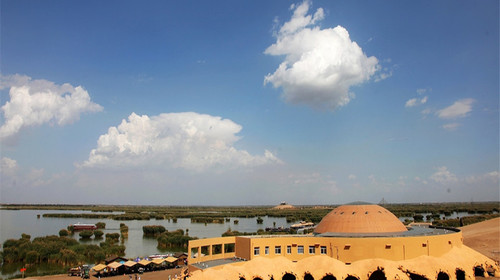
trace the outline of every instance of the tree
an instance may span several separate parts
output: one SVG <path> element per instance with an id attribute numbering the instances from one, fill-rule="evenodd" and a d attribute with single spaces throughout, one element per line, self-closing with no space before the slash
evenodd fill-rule
<path id="1" fill-rule="evenodd" d="M 414 221 L 417 222 L 423 222 L 423 217 L 424 219 L 423 215 L 419 214 L 417 214 L 413 216 Z"/>
<path id="2" fill-rule="evenodd" d="M 30 264 L 34 264 L 38 263 L 39 259 L 39 253 L 36 251 L 30 251 L 26 253 L 26 263 Z"/>
<path id="3" fill-rule="evenodd" d="M 60 261 L 65 265 L 72 265 L 77 263 L 77 258 L 78 260 L 77 254 L 73 251 L 69 249 L 62 249 L 60 252 Z"/>

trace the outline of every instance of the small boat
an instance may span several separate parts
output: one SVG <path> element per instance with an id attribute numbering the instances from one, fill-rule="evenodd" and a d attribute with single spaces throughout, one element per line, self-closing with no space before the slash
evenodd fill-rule
<path id="1" fill-rule="evenodd" d="M 75 223 L 77 224 L 69 225 L 73 227 L 73 230 L 96 230 L 97 228 L 98 227 L 94 224 L 89 224 Z"/>

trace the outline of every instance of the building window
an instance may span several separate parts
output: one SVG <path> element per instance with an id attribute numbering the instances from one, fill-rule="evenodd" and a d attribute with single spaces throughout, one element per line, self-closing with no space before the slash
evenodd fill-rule
<path id="1" fill-rule="evenodd" d="M 323 254 L 327 254 L 327 250 L 326 246 L 321 246 L 320 249 L 320 253 Z"/>
<path id="2" fill-rule="evenodd" d="M 300 245 L 299 244 L 297 251 L 298 254 L 303 254 L 304 252 L 304 246 Z"/>
<path id="3" fill-rule="evenodd" d="M 257 256 L 260 254 L 260 247 L 254 247 L 254 255 Z"/>
<path id="4" fill-rule="evenodd" d="M 309 246 L 309 254 L 315 254 L 315 246 Z"/>
<path id="5" fill-rule="evenodd" d="M 275 246 L 275 253 L 276 255 L 280 255 L 281 253 L 281 246 Z"/>
<path id="6" fill-rule="evenodd" d="M 292 248 L 289 244 L 287 247 L 287 254 L 291 254 L 292 252 Z"/>
<path id="7" fill-rule="evenodd" d="M 265 255 L 269 255 L 269 246 L 266 246 L 265 249 Z"/>

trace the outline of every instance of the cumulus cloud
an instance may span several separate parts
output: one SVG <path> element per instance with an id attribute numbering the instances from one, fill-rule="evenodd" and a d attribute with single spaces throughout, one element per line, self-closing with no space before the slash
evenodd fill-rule
<path id="1" fill-rule="evenodd" d="M 274 73 L 266 75 L 264 83 L 271 83 L 275 88 L 282 87 L 283 91 L 282 97 L 288 102 L 295 104 L 303 104 L 316 108 L 333 110 L 347 104 L 355 95 L 349 91 L 351 86 L 358 85 L 370 79 L 380 68 L 377 57 L 367 57 L 356 42 L 351 41 L 348 31 L 344 27 L 340 26 L 333 28 L 322 29 L 317 25 L 325 16 L 322 8 L 317 9 L 314 15 L 308 14 L 311 3 L 307 0 L 299 5 L 292 5 L 293 15 L 289 22 L 284 23 L 275 35 L 277 41 L 265 50 L 265 54 L 279 56 L 285 55 L 285 59 L 279 66 Z"/>
<path id="2" fill-rule="evenodd" d="M 46 123 L 55 124 L 61 126 L 73 123 L 79 119 L 81 114 L 87 112 L 95 112 L 103 110 L 101 106 L 91 101 L 88 92 L 80 86 L 74 87 L 68 83 L 61 85 L 57 85 L 52 82 L 45 80 L 32 80 L 30 77 L 22 75 L 12 75 L 10 76 L 2 76 L 0 80 L 0 89 L 10 88 L 9 92 L 10 98 L 1 108 L 4 118 L 4 122 L 0 128 L 0 139 L 5 139 L 14 136 L 23 128 L 33 126 L 38 126 Z"/>
<path id="3" fill-rule="evenodd" d="M 436 182 L 444 184 L 457 182 L 458 180 L 456 175 L 449 171 L 447 167 L 445 166 L 441 166 L 443 167 L 438 167 L 436 172 L 430 176 L 430 179 Z"/>
<path id="4" fill-rule="evenodd" d="M 88 160 L 83 163 L 81 167 L 118 168 L 123 168 L 143 166 L 152 166 L 168 168 L 177 168 L 200 171 L 220 167 L 227 168 L 243 166 L 249 167 L 272 163 L 282 163 L 272 152 L 266 150 L 262 156 L 254 156 L 244 150 L 240 150 L 234 147 L 234 143 L 240 139 L 237 135 L 243 127 L 230 120 L 219 117 L 191 112 L 183 113 L 169 113 L 150 117 L 146 115 L 140 116 L 133 113 L 117 127 L 110 127 L 107 133 L 99 137 L 96 148 L 92 150 Z"/>
<path id="5" fill-rule="evenodd" d="M 468 99 L 462 99 L 457 101 L 453 104 L 450 106 L 443 109 L 437 111 L 437 114 L 439 118 L 446 119 L 454 119 L 466 117 L 472 110 L 472 105 L 475 101 L 475 100 L 471 98 L 466 98 Z"/>

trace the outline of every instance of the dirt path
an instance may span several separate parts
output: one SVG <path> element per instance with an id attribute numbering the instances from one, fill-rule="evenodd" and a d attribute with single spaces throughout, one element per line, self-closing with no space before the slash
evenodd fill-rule
<path id="1" fill-rule="evenodd" d="M 181 272 L 181 268 L 177 269 L 172 269 L 149 272 L 145 272 L 143 275 L 139 275 L 141 280 L 168 280 L 170 275 L 170 279 L 174 279 L 175 275 L 179 276 Z M 79 277 L 75 276 L 69 276 L 65 274 L 63 275 L 37 276 L 23 278 L 29 280 L 83 280 Z M 118 276 L 106 277 L 101 277 L 101 280 L 129 280 L 129 275 L 122 275 Z M 98 278 L 91 276 L 90 280 L 97 280 Z M 132 278 L 132 279 L 136 279 L 135 278 L 134 274 Z"/>

